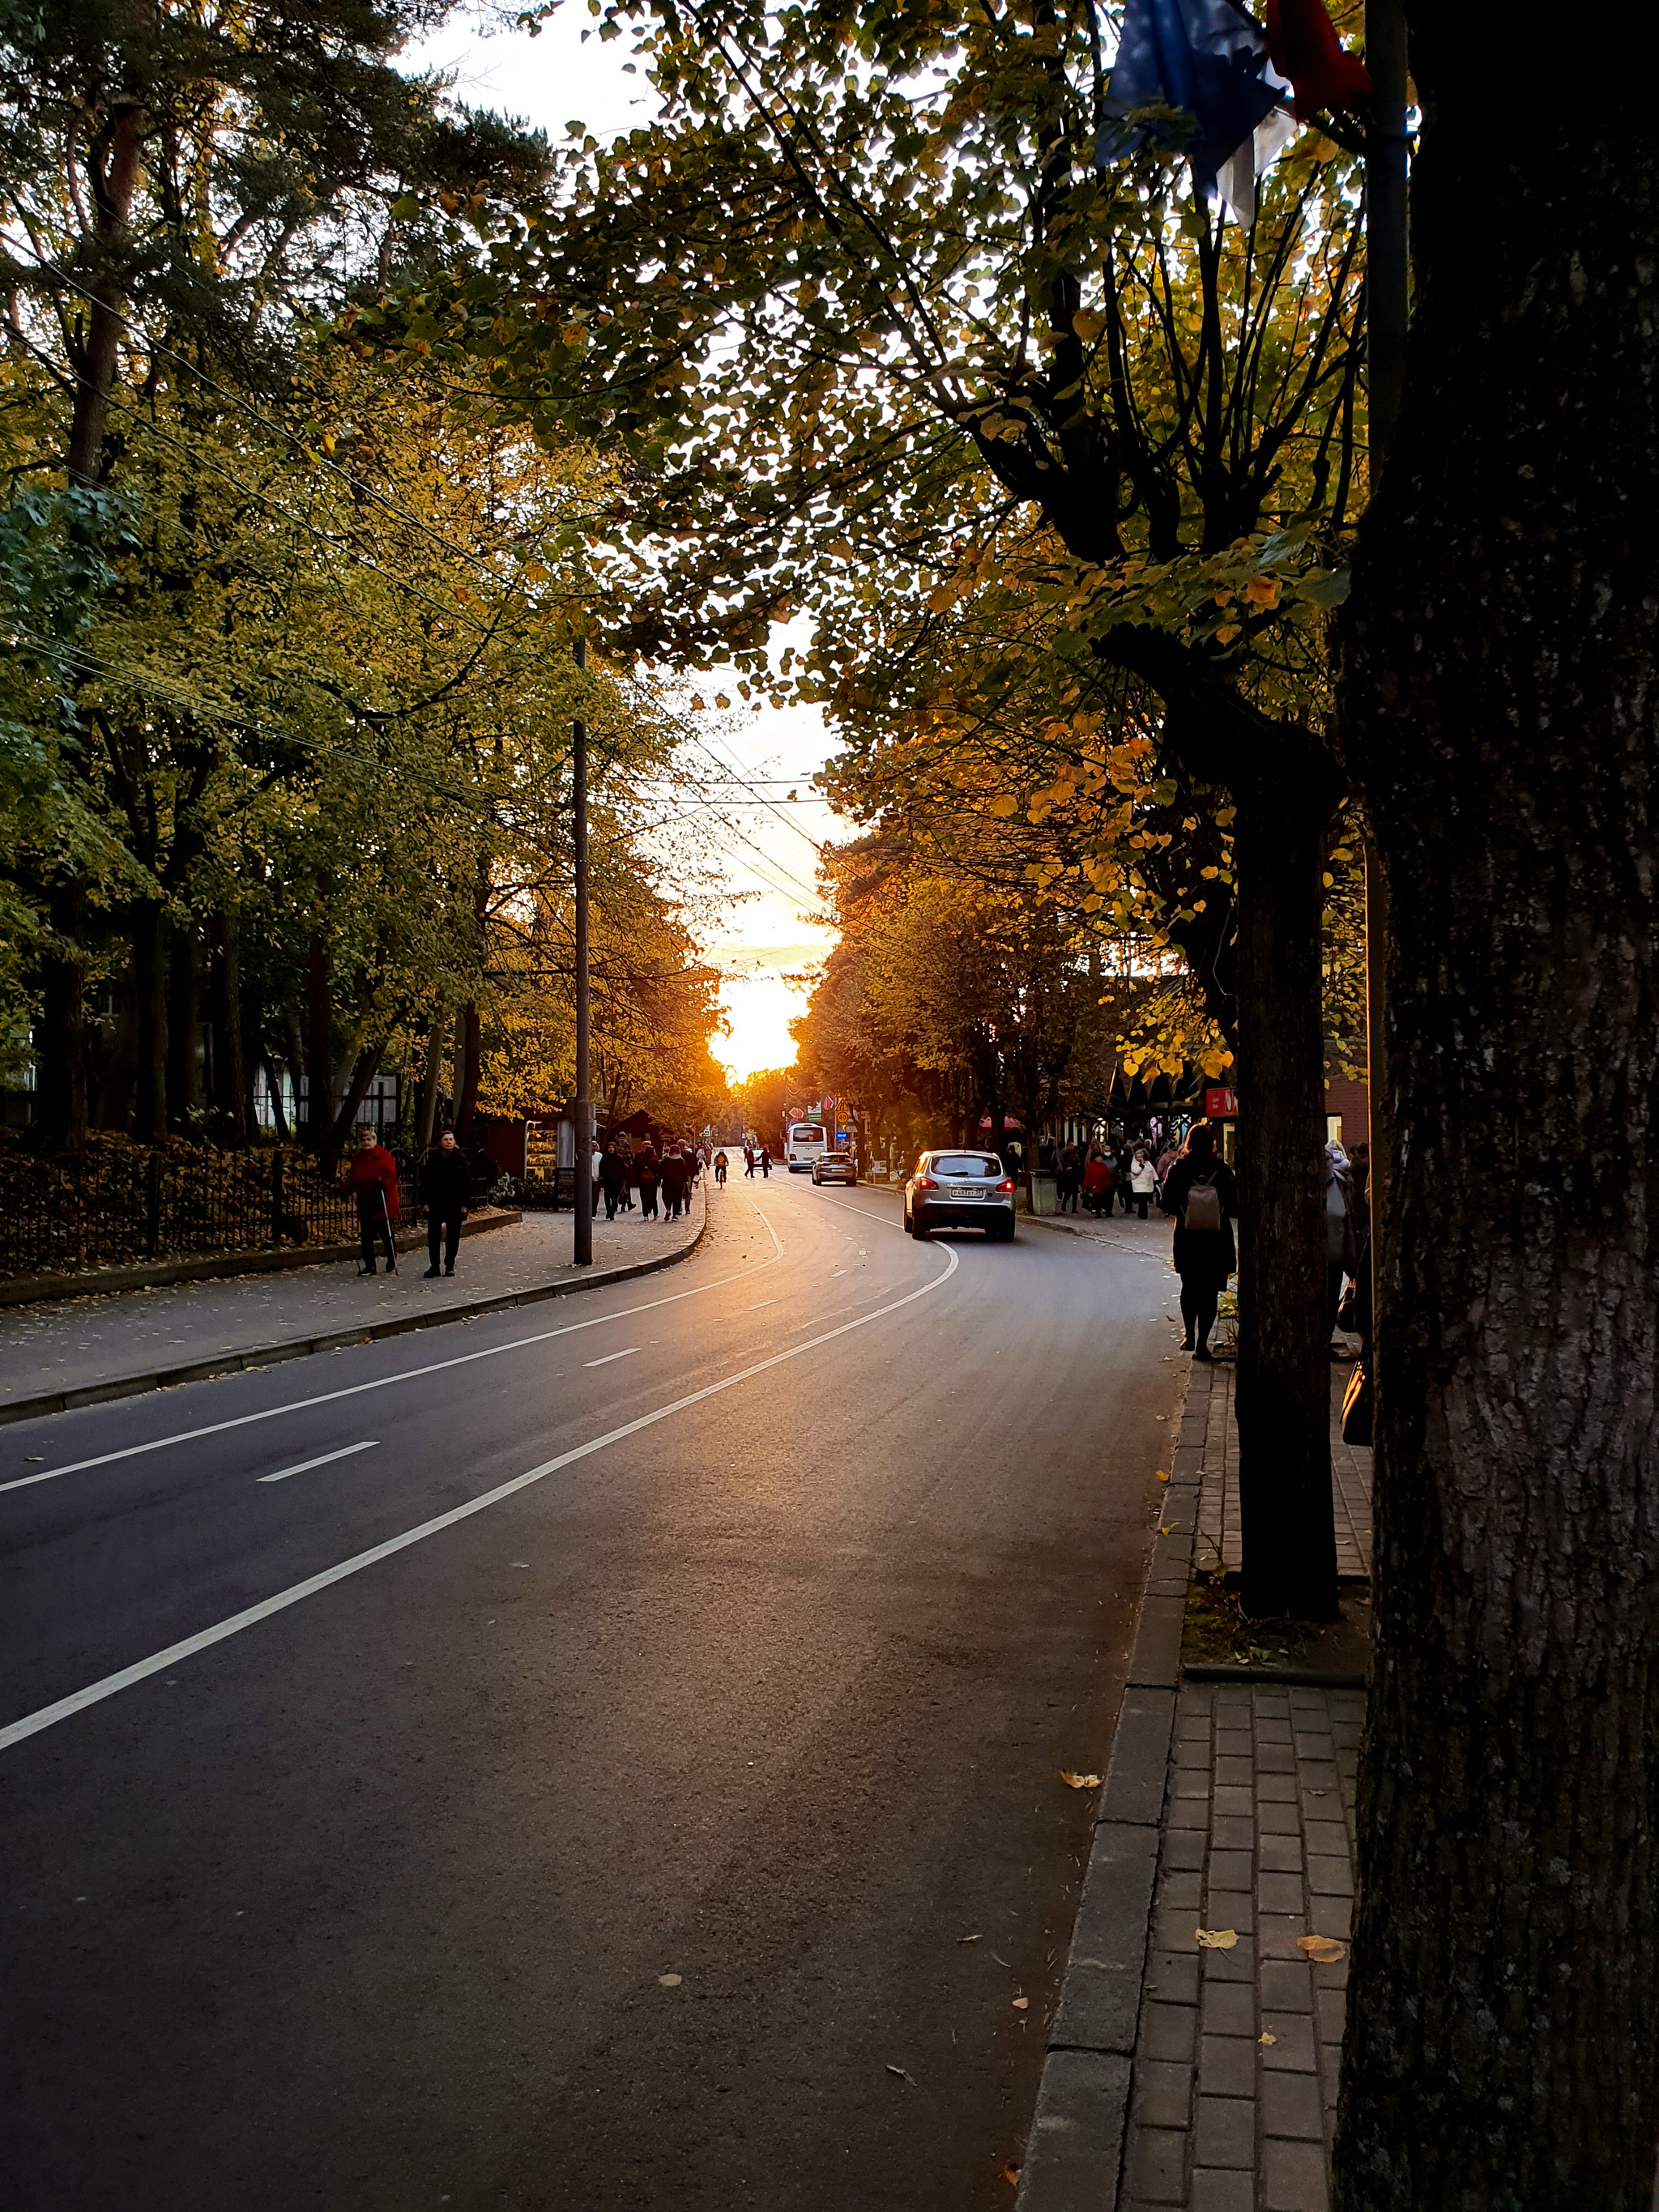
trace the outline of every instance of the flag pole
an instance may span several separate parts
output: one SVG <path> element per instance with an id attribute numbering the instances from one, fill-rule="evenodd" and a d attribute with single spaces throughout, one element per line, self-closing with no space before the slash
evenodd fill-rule
<path id="1" fill-rule="evenodd" d="M 592 1112 L 590 1093 L 589 878 L 587 825 L 587 725 L 580 715 L 573 720 L 573 789 L 575 948 L 575 1026 L 576 1030 L 574 1264 L 586 1267 L 592 1263 Z M 586 639 L 579 636 L 574 645 L 577 672 L 586 672 Z"/>

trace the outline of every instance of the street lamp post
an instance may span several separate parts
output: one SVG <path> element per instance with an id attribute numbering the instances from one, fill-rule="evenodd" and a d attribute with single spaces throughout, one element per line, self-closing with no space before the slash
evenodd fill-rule
<path id="1" fill-rule="evenodd" d="M 575 1017 L 576 1036 L 574 1263 L 591 1266 L 592 1260 L 592 1115 L 590 1076 L 589 879 L 587 833 L 587 726 L 580 714 L 573 720 L 573 789 L 575 932 Z M 574 655 L 578 672 L 586 672 L 586 639 L 576 639 Z"/>

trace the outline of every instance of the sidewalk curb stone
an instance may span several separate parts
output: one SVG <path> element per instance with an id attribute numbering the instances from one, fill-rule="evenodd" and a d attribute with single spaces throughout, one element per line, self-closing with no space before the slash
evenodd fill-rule
<path id="1" fill-rule="evenodd" d="M 1152 1931 L 1156 1873 L 1174 1727 L 1187 1589 L 1198 1498 L 1202 1402 L 1195 1435 L 1188 1408 L 1188 1370 L 1171 1434 L 1179 1437 L 1149 1565 L 1110 1765 L 1100 1798 L 1097 1823 L 1015 2203 L 1015 2212 L 1114 2212 L 1127 2127 L 1130 2079 Z"/>
<path id="2" fill-rule="evenodd" d="M 710 1218 L 705 1197 L 702 1224 L 696 1237 L 678 1250 L 576 1279 L 559 1281 L 363 1327 L 233 1351 L 179 1366 L 139 1373 L 0 1404 L 0 1426 L 183 1384 L 486 1316 L 495 1313 L 591 1291 L 657 1273 L 693 1256 L 708 1231 Z M 307 1255 L 313 1262 L 327 1262 L 331 1253 L 321 1247 Z M 342 1247 L 339 1256 L 349 1257 L 356 1249 Z M 504 1221 L 483 1226 L 512 1225 Z"/>

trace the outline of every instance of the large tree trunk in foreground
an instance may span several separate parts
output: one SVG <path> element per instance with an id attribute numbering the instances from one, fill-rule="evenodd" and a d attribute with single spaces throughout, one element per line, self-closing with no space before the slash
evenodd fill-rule
<path id="1" fill-rule="evenodd" d="M 1644 71 L 1626 55 L 1589 111 L 1536 97 L 1535 56 L 1494 34 L 1490 13 L 1416 9 L 1414 70 L 1429 112 L 1414 206 L 1419 293 L 1403 410 L 1357 574 L 1343 683 L 1344 731 L 1385 857 L 1389 920 L 1386 1062 L 1396 1143 L 1379 1328 L 1387 1337 L 1377 1435 L 1376 1647 L 1361 1793 L 1360 1882 L 1335 2172 L 1340 2212 L 1649 2212 L 1659 2129 L 1659 1879 L 1654 1855 L 1659 1626 L 1659 1464 L 1655 1408 L 1659 1009 L 1655 945 L 1659 688 L 1658 153 Z"/>
<path id="2" fill-rule="evenodd" d="M 1236 839 L 1240 1108 L 1239 1340 L 1237 1385 L 1243 1610 L 1256 1618 L 1286 1613 L 1313 1620 L 1334 1619 L 1338 1605 L 1329 1434 L 1329 1333 L 1326 1305 L 1322 1164 L 1324 1083 L 1321 962 L 1324 834 L 1330 811 L 1325 776 L 1313 769 L 1301 777 L 1278 777 L 1238 790 Z"/>

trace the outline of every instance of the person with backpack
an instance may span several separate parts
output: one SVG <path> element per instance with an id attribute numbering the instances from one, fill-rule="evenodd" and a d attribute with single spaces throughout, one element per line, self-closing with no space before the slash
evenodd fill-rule
<path id="1" fill-rule="evenodd" d="M 1176 1216 L 1172 1263 L 1182 1281 L 1181 1308 L 1186 1331 L 1182 1348 L 1193 1353 L 1195 1362 L 1210 1362 L 1209 1334 L 1214 1324 L 1218 1302 L 1237 1264 L 1233 1225 L 1237 1206 L 1237 1187 L 1231 1169 L 1215 1155 L 1214 1133 L 1207 1123 L 1200 1123 L 1191 1131 L 1184 1148 L 1164 1182 L 1160 1201 L 1163 1212 Z"/>
<path id="2" fill-rule="evenodd" d="M 728 1159 L 726 1152 L 722 1148 L 714 1155 L 714 1164 L 716 1182 L 718 1187 L 724 1188 L 727 1180 Z"/>
<path id="3" fill-rule="evenodd" d="M 657 1201 L 659 1178 L 658 1157 L 648 1140 L 639 1155 L 638 1165 L 641 1220 L 655 1220 L 658 1217 Z"/>

